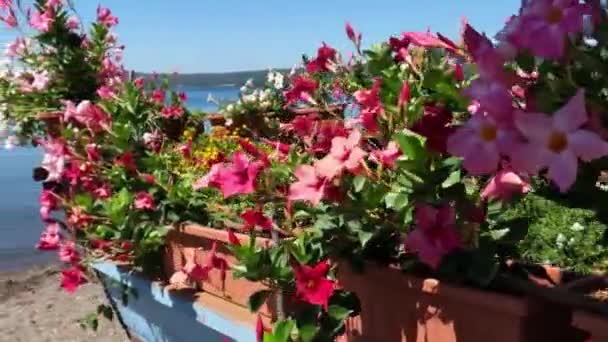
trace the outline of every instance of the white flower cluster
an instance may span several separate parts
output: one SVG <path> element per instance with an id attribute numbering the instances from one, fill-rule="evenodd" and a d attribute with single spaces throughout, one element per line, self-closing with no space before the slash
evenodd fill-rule
<path id="1" fill-rule="evenodd" d="M 245 114 L 249 111 L 263 111 L 268 110 L 272 107 L 271 96 L 272 92 L 271 89 L 255 89 L 253 82 L 250 78 L 240 89 L 240 98 L 234 103 L 228 105 L 221 111 L 229 117 L 233 115 Z"/>
<path id="2" fill-rule="evenodd" d="M 284 77 L 281 73 L 270 70 L 268 74 L 267 75 L 267 82 L 275 89 L 283 89 L 284 85 Z"/>
<path id="3" fill-rule="evenodd" d="M 16 128 L 7 121 L 1 118 L 0 119 L 0 142 L 4 147 L 6 149 L 12 149 L 16 147 L 20 142 L 16 134 Z M 6 108 L 0 108 L 0 111 L 3 112 Z M 0 112 L 0 116 L 2 115 Z"/>

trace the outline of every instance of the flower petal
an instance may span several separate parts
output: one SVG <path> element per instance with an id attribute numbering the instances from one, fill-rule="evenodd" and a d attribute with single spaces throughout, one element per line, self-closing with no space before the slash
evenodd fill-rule
<path id="1" fill-rule="evenodd" d="M 554 155 L 549 167 L 547 175 L 549 179 L 553 180 L 559 188 L 561 192 L 565 192 L 573 185 L 576 180 L 578 163 L 576 156 L 569 149 L 560 154 Z"/>
<path id="2" fill-rule="evenodd" d="M 553 122 L 551 118 L 545 114 L 539 113 L 517 111 L 515 114 L 515 125 L 526 138 L 540 144 L 545 144 L 551 132 L 552 132 Z"/>
<path id="3" fill-rule="evenodd" d="M 585 108 L 585 101 L 584 90 L 580 89 L 563 107 L 556 111 L 553 117 L 554 124 L 556 128 L 563 132 L 572 132 L 585 124 L 588 118 Z"/>
<path id="4" fill-rule="evenodd" d="M 601 157 L 608 155 L 608 143 L 602 139 L 596 134 L 587 130 L 578 130 L 568 135 L 568 139 L 569 145 L 576 156 L 583 160 L 588 162 Z"/>

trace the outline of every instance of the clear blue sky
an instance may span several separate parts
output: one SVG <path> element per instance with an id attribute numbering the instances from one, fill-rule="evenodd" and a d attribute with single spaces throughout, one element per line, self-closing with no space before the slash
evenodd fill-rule
<path id="1" fill-rule="evenodd" d="M 298 62 L 302 53 L 313 54 L 323 40 L 347 54 L 352 48 L 344 33 L 344 22 L 348 19 L 363 35 L 364 45 L 384 40 L 390 35 L 405 31 L 426 30 L 427 26 L 452 38 L 458 37 L 461 16 L 466 16 L 474 26 L 492 36 L 502 27 L 506 18 L 517 11 L 521 0 L 376 0 L 372 1 L 354 0 L 308 0 L 302 1 L 270 0 L 102 0 L 102 4 L 111 8 L 120 19 L 120 24 L 117 29 L 121 42 L 126 43 L 125 63 L 128 68 L 144 71 L 215 72 L 258 69 L 273 67 L 289 67 Z M 97 0 L 75 0 L 79 14 L 87 20 L 93 19 Z"/>

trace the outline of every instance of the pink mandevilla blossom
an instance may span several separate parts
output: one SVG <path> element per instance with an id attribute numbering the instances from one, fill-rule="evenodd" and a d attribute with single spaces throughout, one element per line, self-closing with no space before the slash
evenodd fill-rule
<path id="1" fill-rule="evenodd" d="M 241 218 L 245 223 L 245 229 L 249 231 L 253 230 L 257 227 L 259 227 L 266 231 L 270 231 L 273 225 L 272 219 L 264 215 L 264 213 L 258 210 L 253 210 L 251 209 L 246 211 L 241 214 Z"/>
<path id="2" fill-rule="evenodd" d="M 71 294 L 75 292 L 82 284 L 86 283 L 86 279 L 80 266 L 75 265 L 69 269 L 61 271 L 61 287 Z"/>
<path id="3" fill-rule="evenodd" d="M 509 201 L 514 195 L 522 195 L 529 192 L 531 188 L 529 182 L 513 171 L 511 167 L 507 165 L 503 165 L 502 169 L 493 177 L 490 180 L 481 193 L 481 199 L 498 199 L 504 201 Z"/>
<path id="4" fill-rule="evenodd" d="M 377 132 L 378 128 L 378 117 L 383 111 L 383 107 L 379 95 L 381 83 L 381 79 L 377 77 L 371 89 L 359 90 L 354 93 L 355 98 L 360 107 L 360 119 L 363 126 L 369 133 L 373 134 Z"/>
<path id="5" fill-rule="evenodd" d="M 362 167 L 362 163 L 367 153 L 362 149 L 359 146 L 361 142 L 361 133 L 358 131 L 352 131 L 348 138 L 340 137 L 333 138 L 332 142 L 332 146 L 329 154 L 315 164 L 316 169 L 318 174 L 328 179 L 332 179 L 346 170 L 352 173 L 357 173 Z"/>
<path id="6" fill-rule="evenodd" d="M 28 39 L 22 38 L 21 37 L 16 39 L 8 45 L 6 51 L 6 55 L 9 57 L 13 57 L 22 56 L 27 50 L 30 44 Z"/>
<path id="7" fill-rule="evenodd" d="M 76 248 L 75 243 L 72 241 L 66 241 L 66 242 L 62 244 L 59 250 L 59 257 L 62 262 L 74 264 L 74 263 L 78 263 L 81 260 L 80 255 Z"/>
<path id="8" fill-rule="evenodd" d="M 109 129 L 111 122 L 111 117 L 98 106 L 87 100 L 81 102 L 76 106 L 70 101 L 66 101 L 65 104 L 64 120 L 68 121 L 72 120 L 86 126 L 92 133 L 97 133 L 105 129 L 105 130 Z"/>
<path id="9" fill-rule="evenodd" d="M 13 5 L 13 1 L 11 0 L 0 0 L 0 9 L 7 9 L 12 7 Z"/>
<path id="10" fill-rule="evenodd" d="M 75 16 L 70 16 L 66 22 L 66 27 L 69 29 L 74 30 L 79 28 L 80 27 L 80 23 L 79 19 Z"/>
<path id="11" fill-rule="evenodd" d="M 527 1 L 522 9 L 520 17 L 508 22 L 506 30 L 508 34 L 507 39 L 519 49 L 528 49 L 536 56 L 549 59 L 560 59 L 565 53 L 568 35 L 583 32 L 583 16 L 591 14 L 590 9 L 587 5 L 575 0 L 535 0 Z"/>
<path id="12" fill-rule="evenodd" d="M 292 79 L 290 88 L 283 93 L 285 97 L 288 105 L 296 103 L 300 101 L 310 102 L 314 102 L 312 96 L 318 87 L 318 83 L 315 81 L 304 76 L 297 76 Z"/>
<path id="13" fill-rule="evenodd" d="M 255 192 L 256 181 L 259 173 L 264 167 L 264 163 L 260 161 L 250 161 L 244 153 L 240 152 L 233 153 L 233 156 L 231 162 L 228 166 L 225 165 L 219 169 L 217 176 L 215 178 L 215 182 L 225 198 L 241 194 L 249 194 Z"/>
<path id="14" fill-rule="evenodd" d="M 40 209 L 41 218 L 46 221 L 50 218 L 50 213 L 58 208 L 58 200 L 57 196 L 48 190 L 43 190 L 40 195 L 39 199 Z"/>
<path id="15" fill-rule="evenodd" d="M 395 167 L 395 162 L 402 154 L 396 142 L 390 141 L 385 150 L 379 150 L 373 151 L 371 157 L 373 160 L 387 168 L 391 169 Z"/>
<path id="16" fill-rule="evenodd" d="M 347 36 L 353 43 L 357 49 L 358 50 L 360 50 L 361 43 L 362 39 L 362 35 L 360 32 L 356 32 L 352 26 L 349 22 L 345 22 L 345 29 Z"/>
<path id="17" fill-rule="evenodd" d="M 474 114 L 464 126 L 457 129 L 454 133 L 449 136 L 447 143 L 447 150 L 450 154 L 464 158 L 464 168 L 470 173 L 476 175 L 488 174 L 496 171 L 499 165 L 501 152 L 508 151 L 513 144 L 512 132 L 502 127 L 491 117 L 484 113 Z"/>
<path id="18" fill-rule="evenodd" d="M 441 262 L 443 256 L 461 247 L 460 239 L 455 226 L 455 210 L 450 204 L 439 208 L 435 208 L 429 205 L 422 204 L 417 205 L 415 215 L 416 229 L 407 235 L 406 244 L 406 249 L 417 253 L 419 260 L 436 270 Z"/>
<path id="19" fill-rule="evenodd" d="M 223 163 L 219 163 L 213 165 L 208 173 L 204 176 L 200 178 L 193 183 L 193 189 L 198 190 L 209 187 L 220 187 L 218 182 L 220 173 L 223 167 Z"/>
<path id="20" fill-rule="evenodd" d="M 533 113 L 517 112 L 515 118 L 515 123 L 520 132 L 528 139 L 528 144 L 523 145 L 512 157 L 513 164 L 516 169 L 522 169 L 532 173 L 544 168 L 548 169 L 548 178 L 554 181 L 562 192 L 567 191 L 573 184 L 577 178 L 578 159 L 588 162 L 601 157 L 608 155 L 608 143 L 603 140 L 595 133 L 579 128 L 588 122 L 588 117 L 586 112 L 584 92 L 581 88 L 564 106 L 551 116 L 541 113 Z"/>
<path id="21" fill-rule="evenodd" d="M 42 234 L 39 242 L 35 247 L 41 250 L 55 250 L 59 248 L 59 243 L 61 239 L 60 228 L 58 223 L 51 223 L 47 225 L 46 230 Z"/>
<path id="22" fill-rule="evenodd" d="M 442 36 L 438 37 L 433 35 L 429 32 L 404 32 L 403 37 L 408 39 L 411 44 L 422 47 L 429 48 L 443 48 L 451 52 L 456 52 L 457 48 L 455 44 Z"/>
<path id="23" fill-rule="evenodd" d="M 105 8 L 100 6 L 97 9 L 97 21 L 107 27 L 111 27 L 116 25 L 120 22 L 119 21 L 117 17 L 113 16 L 109 8 Z"/>
<path id="24" fill-rule="evenodd" d="M 308 165 L 299 165 L 295 171 L 295 175 L 298 180 L 290 185 L 288 199 L 291 201 L 299 201 L 297 200 L 307 201 L 313 205 L 318 205 L 323 198 L 325 197 L 328 186 L 328 179 L 320 175 L 319 175 L 315 167 Z"/>
<path id="25" fill-rule="evenodd" d="M 104 85 L 97 89 L 97 95 L 102 99 L 106 100 L 111 99 L 116 96 L 116 95 L 111 87 Z"/>
<path id="26" fill-rule="evenodd" d="M 112 193 L 110 184 L 106 183 L 104 183 L 96 188 L 93 192 L 93 194 L 96 198 L 101 199 L 106 199 L 110 197 Z"/>
<path id="27" fill-rule="evenodd" d="M 53 11 L 49 6 L 45 12 L 41 12 L 37 10 L 34 10 L 30 17 L 30 20 L 29 20 L 31 27 L 40 31 L 47 32 L 50 30 L 50 26 L 53 24 L 54 20 Z"/>
<path id="28" fill-rule="evenodd" d="M 18 22 L 14 11 L 12 8 L 9 8 L 5 16 L 0 15 L 0 21 L 4 22 L 9 28 L 13 28 L 18 26 Z"/>
<path id="29" fill-rule="evenodd" d="M 169 119 L 180 118 L 184 114 L 184 110 L 181 106 L 177 105 L 173 105 L 173 106 L 164 107 L 161 113 L 163 118 Z"/>
<path id="30" fill-rule="evenodd" d="M 324 42 L 320 48 L 319 48 L 317 53 L 317 57 L 311 61 L 307 64 L 306 68 L 309 73 L 322 72 L 326 72 L 332 70 L 332 64 L 336 64 L 336 59 L 337 51 L 333 48 L 329 46 Z"/>
<path id="31" fill-rule="evenodd" d="M 136 209 L 145 210 L 154 210 L 156 206 L 154 200 L 153 196 L 150 193 L 146 192 L 140 192 L 136 194 L 134 201 L 134 205 Z"/>

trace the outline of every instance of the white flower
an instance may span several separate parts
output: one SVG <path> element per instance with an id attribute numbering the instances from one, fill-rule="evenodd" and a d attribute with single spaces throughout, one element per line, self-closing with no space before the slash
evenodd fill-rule
<path id="1" fill-rule="evenodd" d="M 284 86 L 284 77 L 282 74 L 278 73 L 275 74 L 274 83 L 274 88 L 277 89 L 282 89 Z"/>
<path id="2" fill-rule="evenodd" d="M 568 242 L 568 246 L 571 246 L 575 244 L 576 243 L 576 239 L 573 237 L 571 238 L 570 238 Z"/>
<path id="3" fill-rule="evenodd" d="M 254 79 L 248 79 L 245 84 L 244 86 L 248 88 L 250 88 L 254 87 L 253 80 Z"/>
<path id="4" fill-rule="evenodd" d="M 227 127 L 228 127 L 232 126 L 233 122 L 234 121 L 230 118 L 228 118 L 227 120 L 226 118 L 225 125 Z"/>
<path id="5" fill-rule="evenodd" d="M 234 105 L 232 104 L 228 104 L 226 107 L 226 111 L 231 112 L 234 110 Z"/>
<path id="6" fill-rule="evenodd" d="M 240 92 L 242 93 L 246 93 L 248 90 L 249 89 L 245 86 L 243 86 L 240 88 Z"/>
<path id="7" fill-rule="evenodd" d="M 256 101 L 256 97 L 255 94 L 250 94 L 252 95 L 246 95 L 242 97 L 242 101 L 245 103 L 249 103 L 254 102 Z"/>
<path id="8" fill-rule="evenodd" d="M 556 244 L 559 248 L 563 248 L 564 244 L 567 240 L 566 236 L 561 233 L 559 233 L 556 239 Z"/>
<path id="9" fill-rule="evenodd" d="M 263 101 L 261 104 L 262 107 L 265 108 L 269 108 L 271 104 L 269 101 Z"/>
<path id="10" fill-rule="evenodd" d="M 570 227 L 570 230 L 578 232 L 581 231 L 582 231 L 586 228 L 584 226 L 577 222 Z"/>
<path id="11" fill-rule="evenodd" d="M 267 82 L 270 83 L 274 83 L 275 78 L 275 74 L 276 75 L 274 71 L 270 70 L 269 71 L 267 75 Z"/>

